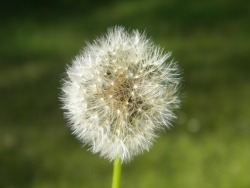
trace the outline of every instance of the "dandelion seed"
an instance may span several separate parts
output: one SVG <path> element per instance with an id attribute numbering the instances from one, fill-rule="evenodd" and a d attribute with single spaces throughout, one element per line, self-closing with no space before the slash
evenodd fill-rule
<path id="1" fill-rule="evenodd" d="M 103 37 L 96 39 L 93 44 L 88 44 L 67 69 L 67 74 L 63 86 L 61 99 L 65 110 L 65 114 L 74 133 L 83 143 L 89 145 L 93 153 L 100 153 L 101 156 L 113 160 L 118 157 L 123 161 L 128 161 L 133 157 L 145 151 L 149 150 L 154 140 L 157 136 L 157 131 L 169 127 L 172 121 L 175 117 L 174 110 L 178 108 L 180 102 L 178 98 L 178 91 L 180 79 L 177 64 L 169 60 L 171 53 L 165 53 L 161 48 L 157 46 L 143 34 L 135 30 L 130 33 L 122 27 L 115 27 L 108 30 L 107 34 Z"/>

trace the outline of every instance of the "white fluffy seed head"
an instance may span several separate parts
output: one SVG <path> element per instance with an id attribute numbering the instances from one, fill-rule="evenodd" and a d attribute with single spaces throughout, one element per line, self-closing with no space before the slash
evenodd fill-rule
<path id="1" fill-rule="evenodd" d="M 145 150 L 149 150 L 152 143 L 156 137 L 157 130 L 170 127 L 170 123 L 175 117 L 173 111 L 179 106 L 178 91 L 180 79 L 177 65 L 174 61 L 169 61 L 170 53 L 166 53 L 160 48 L 156 46 L 144 35 L 135 30 L 130 33 L 126 31 L 123 27 L 115 27 L 108 30 L 107 34 L 103 37 L 97 39 L 92 44 L 88 44 L 67 69 L 67 75 L 63 83 L 61 99 L 65 110 L 65 114 L 74 133 L 83 143 L 89 145 L 93 153 L 100 153 L 100 155 L 113 161 L 118 156 L 124 161 L 129 161 L 132 157 L 141 153 Z"/>

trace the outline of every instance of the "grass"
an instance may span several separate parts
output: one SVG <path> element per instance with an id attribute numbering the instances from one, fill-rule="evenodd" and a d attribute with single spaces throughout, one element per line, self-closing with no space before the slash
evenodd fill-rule
<path id="1" fill-rule="evenodd" d="M 112 164 L 96 155 L 90 154 L 71 134 L 63 118 L 58 97 L 60 90 L 60 82 L 66 66 L 82 47 L 86 40 L 90 41 L 96 36 L 105 32 L 107 27 L 118 24 L 131 28 L 145 29 L 155 42 L 168 50 L 173 51 L 173 55 L 183 69 L 183 99 L 182 108 L 178 113 L 178 119 L 171 130 L 163 133 L 149 152 L 137 157 L 130 163 L 123 166 L 121 187 L 170 187 L 174 188 L 185 187 L 223 188 L 238 187 L 250 187 L 249 173 L 250 165 L 249 135 L 250 131 L 250 110 L 249 101 L 250 91 L 249 82 L 250 78 L 249 69 L 250 28 L 248 22 L 250 16 L 248 11 L 249 3 L 242 1 L 235 3 L 231 1 L 210 1 L 205 3 L 193 1 L 125 1 L 93 4 L 88 3 L 86 7 L 80 3 L 75 10 L 73 5 L 57 1 L 57 6 L 45 4 L 45 9 L 35 4 L 26 5 L 18 9 L 14 7 L 12 12 L 8 10 L 9 4 L 1 12 L 2 17 L 0 35 L 1 42 L 0 47 L 0 127 L 0 187 L 87 187 L 111 187 Z"/>

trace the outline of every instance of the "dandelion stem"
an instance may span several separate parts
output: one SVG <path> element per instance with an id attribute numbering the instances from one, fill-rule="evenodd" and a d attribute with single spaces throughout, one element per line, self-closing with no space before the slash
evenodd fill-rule
<path id="1" fill-rule="evenodd" d="M 112 188 L 119 188 L 120 186 L 121 169 L 121 160 L 118 156 L 114 161 L 113 166 L 113 175 L 112 184 Z"/>

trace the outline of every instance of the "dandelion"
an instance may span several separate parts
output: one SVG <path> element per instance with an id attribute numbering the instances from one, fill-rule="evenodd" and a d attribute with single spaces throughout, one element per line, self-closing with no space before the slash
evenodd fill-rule
<path id="1" fill-rule="evenodd" d="M 84 144 L 88 145 L 93 153 L 100 153 L 100 155 L 112 161 L 118 158 L 121 162 L 130 160 L 135 156 L 145 151 L 149 150 L 159 131 L 165 128 L 169 128 L 175 116 L 173 111 L 178 108 L 180 102 L 178 96 L 180 81 L 178 67 L 174 61 L 169 60 L 171 53 L 165 53 L 165 51 L 156 45 L 142 33 L 137 30 L 130 32 L 126 31 L 123 27 L 115 27 L 108 30 L 106 35 L 97 39 L 93 43 L 89 43 L 73 61 L 72 65 L 67 68 L 67 75 L 63 83 L 61 99 L 65 110 L 65 114 L 74 133 Z"/>

